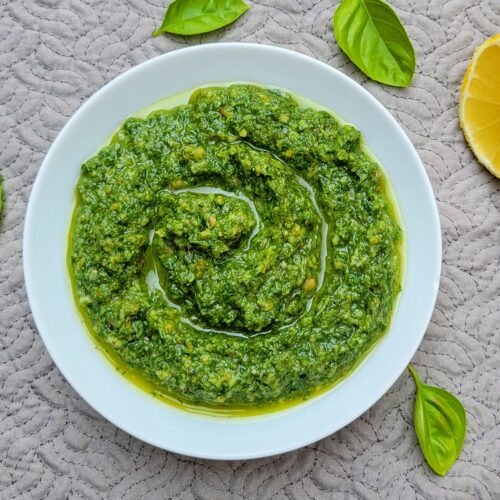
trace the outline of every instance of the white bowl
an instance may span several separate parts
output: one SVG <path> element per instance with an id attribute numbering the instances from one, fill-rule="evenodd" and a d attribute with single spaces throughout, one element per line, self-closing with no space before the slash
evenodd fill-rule
<path id="1" fill-rule="evenodd" d="M 169 53 L 140 64 L 114 79 L 83 104 L 59 134 L 42 163 L 30 196 L 24 230 L 24 268 L 27 291 L 34 319 L 50 355 L 70 384 L 94 409 L 123 430 L 153 445 L 190 456 L 219 459 L 241 459 L 267 456 L 291 450 L 321 439 L 345 426 L 373 405 L 393 384 L 408 364 L 421 342 L 434 306 L 440 277 L 441 249 L 439 218 L 431 186 L 421 161 L 405 133 L 385 108 L 357 83 L 324 63 L 288 50 L 269 46 L 231 43 L 198 46 Z M 95 153 L 126 117 L 162 98 L 207 84 L 244 81 L 285 88 L 325 106 L 361 129 L 366 143 L 385 168 L 396 196 L 406 233 L 406 277 L 391 329 L 364 362 L 343 382 L 321 396 L 285 411 L 249 418 L 217 418 L 187 413 L 159 401 L 137 388 L 122 377 L 97 349 L 84 327 L 75 307 L 66 264 L 67 235 L 74 202 L 74 189 L 82 162 Z"/>

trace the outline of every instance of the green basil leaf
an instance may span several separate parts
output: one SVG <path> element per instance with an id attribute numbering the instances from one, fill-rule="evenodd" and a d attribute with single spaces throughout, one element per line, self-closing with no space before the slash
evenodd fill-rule
<path id="1" fill-rule="evenodd" d="M 343 0 L 335 13 L 333 20 L 335 36 L 340 47 L 347 55 L 367 76 L 376 81 L 397 87 L 407 87 L 411 82 L 415 69 L 415 55 L 413 47 L 403 26 L 394 10 L 384 0 Z"/>
<path id="2" fill-rule="evenodd" d="M 233 22 L 241 16 L 250 7 L 241 0 L 176 0 L 169 5 L 162 24 L 153 34 L 153 38 L 165 32 L 182 35 L 194 35 L 209 32 L 223 27 Z"/>
<path id="3" fill-rule="evenodd" d="M 418 440 L 423 454 L 428 464 L 437 474 L 444 476 L 456 461 L 461 451 L 466 431 L 466 415 L 462 403 L 453 395 L 443 389 L 426 385 L 421 382 L 414 368 L 409 366 L 409 370 L 415 382 L 417 390 L 414 413 L 414 423 Z"/>

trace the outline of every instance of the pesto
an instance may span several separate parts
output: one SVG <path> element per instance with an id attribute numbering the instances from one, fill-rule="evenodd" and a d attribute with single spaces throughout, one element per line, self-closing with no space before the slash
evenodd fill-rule
<path id="1" fill-rule="evenodd" d="M 192 94 L 189 104 L 126 120 L 108 145 L 81 166 L 69 259 L 77 300 L 91 323 L 93 333 L 132 369 L 165 392 L 190 403 L 227 407 L 268 405 L 305 396 L 345 375 L 387 330 L 400 285 L 401 235 L 379 166 L 361 149 L 361 135 L 354 126 L 340 124 L 331 114 L 299 106 L 291 94 L 250 85 L 198 89 Z"/>

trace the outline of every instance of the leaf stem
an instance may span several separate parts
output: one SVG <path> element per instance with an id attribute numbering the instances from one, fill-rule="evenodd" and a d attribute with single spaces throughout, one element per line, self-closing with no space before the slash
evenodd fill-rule
<path id="1" fill-rule="evenodd" d="M 422 383 L 415 369 L 412 365 L 408 365 L 408 369 L 414 381 L 417 388 L 417 389 L 421 387 Z"/>

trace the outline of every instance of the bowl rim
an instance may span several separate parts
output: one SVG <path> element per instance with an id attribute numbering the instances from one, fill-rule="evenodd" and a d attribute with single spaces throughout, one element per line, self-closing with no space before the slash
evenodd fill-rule
<path id="1" fill-rule="evenodd" d="M 435 306 L 438 291 L 442 260 L 442 246 L 440 220 L 436 201 L 428 175 L 418 154 L 410 140 L 400 125 L 385 107 L 370 93 L 357 82 L 328 64 L 298 52 L 280 47 L 253 43 L 230 42 L 197 45 L 175 50 L 156 56 L 126 70 L 107 83 L 85 100 L 65 124 L 48 150 L 38 171 L 30 193 L 24 224 L 23 239 L 23 268 L 27 295 L 34 322 L 46 348 L 59 370 L 77 393 L 96 411 L 119 428 L 143 441 L 155 446 L 174 452 L 200 458 L 233 460 L 258 458 L 280 454 L 308 445 L 336 432 L 356 419 L 378 401 L 391 387 L 401 375 L 416 352 L 424 336 Z M 437 246 L 433 250 L 436 254 L 432 275 L 438 280 L 428 298 L 429 305 L 422 324 L 427 325 L 408 347 L 406 355 L 397 361 L 398 368 L 392 371 L 398 376 L 391 376 L 375 397 L 368 397 L 356 412 L 330 428 L 315 433 L 314 438 L 296 439 L 288 445 L 251 453 L 220 453 L 215 449 L 211 452 L 202 452 L 198 453 L 174 446 L 166 446 L 155 441 L 120 421 L 117 417 L 97 407 L 91 396 L 85 391 L 60 354 L 51 344 L 50 336 L 39 327 L 43 313 L 34 296 L 35 283 L 30 272 L 30 241 L 33 230 L 34 207 L 43 187 L 44 178 L 53 153 L 59 143 L 64 142 L 66 132 L 73 123 L 77 121 L 95 99 L 119 85 L 122 81 L 152 65 L 186 54 L 224 49 L 264 51 L 290 55 L 328 70 L 363 94 L 397 129 L 406 149 L 413 157 L 425 186 L 425 193 L 432 215 L 435 233 L 433 238 Z"/>

